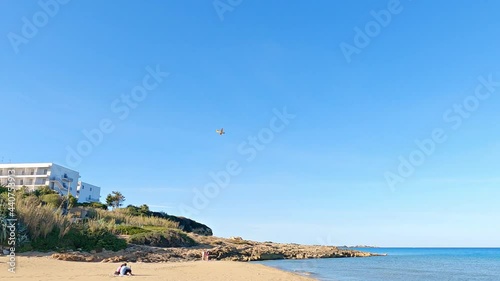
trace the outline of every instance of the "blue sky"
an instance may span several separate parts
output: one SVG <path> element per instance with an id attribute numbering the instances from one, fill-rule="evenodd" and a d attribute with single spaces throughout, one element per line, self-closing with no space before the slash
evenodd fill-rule
<path id="1" fill-rule="evenodd" d="M 401 246 L 500 246 L 500 187 L 500 132 L 499 128 L 500 82 L 500 21 L 496 12 L 500 7 L 496 1 L 460 1 L 453 4 L 424 1 L 358 1 L 354 4 L 347 1 L 243 1 L 219 15 L 212 1 L 132 1 L 75 1 L 49 6 L 50 14 L 43 25 L 44 8 L 34 1 L 4 1 L 0 3 L 0 94 L 2 98 L 4 135 L 0 144 L 0 155 L 4 162 L 53 162 L 79 170 L 83 180 L 102 187 L 102 197 L 116 189 L 126 195 L 126 204 L 149 204 L 151 209 L 175 215 L 187 215 L 212 227 L 217 236 L 239 236 L 255 240 L 315 244 Z M 75 150 L 86 138 L 83 131 L 96 130 L 102 120 L 109 120 L 115 130 L 102 136 L 78 164 L 67 162 L 68 147 Z M 229 177 L 231 182 L 197 208 L 193 202 L 213 180 L 208 174 L 225 170 L 228 163 L 238 163 L 239 173 Z M 249 137 L 269 132 L 271 119 L 285 108 L 293 117 L 248 161 Z M 148 73 L 147 67 L 170 74 L 131 107 L 119 99 L 141 86 Z M 379 24 L 366 46 L 356 45 L 356 26 L 363 31 L 382 9 L 391 15 L 385 26 Z M 431 152 L 423 155 L 414 140 L 430 139 L 437 128 L 446 140 L 435 144 Z M 403 160 L 411 156 L 425 156 L 408 177 L 397 170 Z M 493 91 L 482 85 L 483 100 L 474 95 L 481 76 L 492 81 Z M 343 42 L 359 49 L 347 59 L 340 46 Z M 391 187 L 386 180 L 387 172 L 404 180 Z M 469 102 L 463 116 L 453 106 Z M 125 119 L 112 105 L 129 108 Z M 221 137 L 214 132 L 221 126 L 228 132 Z M 35 26 L 36 31 L 30 30 L 23 18 Z M 185 213 L 186 205 L 197 212 Z M 398 12 L 389 12 L 396 4 Z"/>

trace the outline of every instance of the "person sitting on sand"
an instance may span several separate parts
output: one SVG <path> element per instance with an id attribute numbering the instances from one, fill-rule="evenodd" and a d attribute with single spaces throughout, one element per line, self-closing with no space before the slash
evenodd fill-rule
<path id="1" fill-rule="evenodd" d="M 125 263 L 125 265 L 121 267 L 120 272 L 120 276 L 133 275 L 130 267 L 128 267 Z"/>
<path id="2" fill-rule="evenodd" d="M 121 271 L 121 268 L 127 266 L 127 265 L 128 264 L 124 263 L 122 264 L 118 267 L 114 273 L 114 275 L 120 275 Z"/>

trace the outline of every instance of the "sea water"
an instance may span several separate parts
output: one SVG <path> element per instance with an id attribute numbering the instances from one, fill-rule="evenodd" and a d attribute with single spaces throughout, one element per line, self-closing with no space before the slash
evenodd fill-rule
<path id="1" fill-rule="evenodd" d="M 264 261 L 259 263 L 284 270 L 306 275 L 322 281 L 500 281 L 500 248 L 364 248 L 359 250 L 374 253 L 387 254 L 387 256 L 379 256 L 360 258 L 344 258 Z"/>

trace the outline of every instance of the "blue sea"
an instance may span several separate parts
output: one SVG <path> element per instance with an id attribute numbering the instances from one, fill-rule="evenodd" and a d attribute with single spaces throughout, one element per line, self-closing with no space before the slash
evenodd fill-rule
<path id="1" fill-rule="evenodd" d="M 382 256 L 362 258 L 345 258 L 265 261 L 259 263 L 284 270 L 306 275 L 322 281 L 500 281 L 500 248 L 366 248 L 357 250 L 374 253 L 387 254 L 387 256 Z"/>

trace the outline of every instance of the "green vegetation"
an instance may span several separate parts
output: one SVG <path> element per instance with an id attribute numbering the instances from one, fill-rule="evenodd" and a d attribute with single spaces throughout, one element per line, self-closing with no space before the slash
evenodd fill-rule
<path id="1" fill-rule="evenodd" d="M 57 228 L 55 228 L 46 236 L 42 239 L 36 239 L 31 242 L 31 248 L 41 251 L 60 250 L 69 250 L 67 249 L 75 250 L 80 249 L 84 251 L 89 251 L 93 250 L 100 251 L 104 249 L 108 250 L 117 251 L 126 248 L 127 244 L 125 240 L 118 238 L 106 229 L 91 229 L 85 226 L 80 225 L 70 229 L 68 233 L 61 237 L 61 236 Z"/>
<path id="2" fill-rule="evenodd" d="M 121 206 L 125 200 L 125 198 L 121 193 L 117 191 L 113 191 L 112 194 L 108 194 L 108 195 L 106 198 L 106 204 L 110 207 L 114 208 L 115 209 Z"/>
<path id="3" fill-rule="evenodd" d="M 15 209 L 18 218 L 21 223 L 27 226 L 30 239 L 34 241 L 41 238 L 44 238 L 56 228 L 60 237 L 64 236 L 69 231 L 71 224 L 70 217 L 62 215 L 62 211 L 59 207 L 55 212 L 54 208 L 48 205 L 44 205 L 38 196 L 27 196 L 23 198 L 23 194 L 16 194 L 16 209 Z"/>
<path id="4" fill-rule="evenodd" d="M 40 195 L 40 200 L 45 203 L 49 206 L 55 208 L 56 208 L 60 207 L 63 201 L 62 197 L 58 194 L 46 194 L 41 196 Z"/>
<path id="5" fill-rule="evenodd" d="M 78 199 L 71 195 L 69 195 L 69 204 L 68 208 L 72 208 L 76 206 L 77 206 L 78 202 L 77 201 Z"/>
<path id="6" fill-rule="evenodd" d="M 150 209 L 149 211 L 149 206 L 145 204 L 144 204 L 139 207 L 133 206 L 134 205 L 129 205 L 125 208 L 126 212 L 130 215 L 137 216 L 150 216 L 151 214 Z"/>
<path id="7" fill-rule="evenodd" d="M 98 209 L 108 210 L 108 206 L 105 204 L 98 202 L 85 202 L 83 203 L 77 203 L 76 206 L 87 207 Z"/>
<path id="8" fill-rule="evenodd" d="M 133 235 L 129 237 L 128 242 L 134 244 L 146 245 L 160 247 L 188 247 L 196 245 L 195 241 L 183 232 L 177 229 L 168 229 L 164 231 L 158 231 L 141 233 Z"/>
<path id="9" fill-rule="evenodd" d="M 104 223 L 111 223 L 114 225 L 118 225 L 123 224 L 140 227 L 147 226 L 156 226 L 166 228 L 179 228 L 179 224 L 175 222 L 166 219 L 154 217 L 146 216 L 139 216 L 129 215 L 126 210 L 122 209 L 116 209 L 112 211 L 106 211 L 99 209 L 95 209 L 93 213 L 88 215 L 89 217 L 103 222 Z"/>
<path id="10" fill-rule="evenodd" d="M 32 192 L 32 194 L 38 197 L 49 194 L 58 194 L 57 192 L 53 190 L 50 187 L 46 186 L 42 186 L 44 187 L 39 187 L 39 188 Z"/>
<path id="11" fill-rule="evenodd" d="M 140 227 L 127 225 L 117 225 L 119 226 L 115 227 L 114 232 L 115 234 L 126 235 L 132 235 L 142 233 L 149 232 L 152 230 L 145 229 Z"/>
<path id="12" fill-rule="evenodd" d="M 148 206 L 144 204 L 139 207 L 129 205 L 125 208 L 119 210 L 127 215 L 138 216 L 146 216 L 164 219 L 177 223 L 177 228 L 181 229 L 186 232 L 192 232 L 197 234 L 210 236 L 213 235 L 212 230 L 207 226 L 190 219 L 182 217 L 172 216 L 167 214 L 163 212 L 156 212 L 150 211 Z"/>
<path id="13" fill-rule="evenodd" d="M 48 187 L 42 187 L 34 191 L 29 191 L 26 187 L 15 191 L 15 214 L 18 219 L 16 248 L 19 252 L 35 250 L 40 251 L 63 251 L 68 250 L 99 251 L 103 249 L 116 251 L 127 247 L 127 243 L 166 247 L 181 247 L 192 246 L 197 243 L 184 232 L 201 231 L 207 235 L 211 235 L 211 229 L 204 225 L 188 219 L 168 215 L 162 212 L 152 212 L 146 204 L 139 206 L 128 205 L 124 208 L 120 208 L 125 198 L 120 192 L 114 192 L 108 196 L 107 205 L 99 202 L 89 203 L 77 203 L 77 199 L 73 197 L 63 197 Z M 7 239 L 6 220 L 9 216 L 8 203 L 8 189 L 0 185 L 0 246 L 7 246 Z M 67 214 L 62 210 L 68 202 L 70 210 Z M 118 235 L 128 235 L 127 241 Z M 113 207 L 111 211 L 107 210 L 108 206 Z"/>

